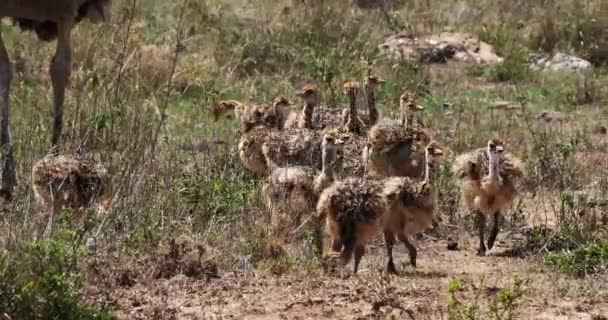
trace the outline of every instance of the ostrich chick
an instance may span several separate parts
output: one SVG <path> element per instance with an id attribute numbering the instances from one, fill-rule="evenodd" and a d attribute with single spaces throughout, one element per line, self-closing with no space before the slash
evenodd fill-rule
<path id="1" fill-rule="evenodd" d="M 391 178 L 387 179 L 369 178 L 349 178 L 336 182 L 322 193 L 317 204 L 317 211 L 320 216 L 326 218 L 327 229 L 332 239 L 332 250 L 336 252 L 341 251 L 340 255 L 343 264 L 347 264 L 354 252 L 354 272 L 356 273 L 366 245 L 384 231 L 387 247 L 387 271 L 393 273 L 395 269 L 392 260 L 392 248 L 395 234 L 405 243 L 409 251 L 412 264 L 415 265 L 416 253 L 415 247 L 409 242 L 408 237 L 428 227 L 432 222 L 433 201 L 434 195 L 433 186 L 436 158 L 443 153 L 434 141 L 427 148 L 428 172 L 424 181 L 420 183 L 416 183 L 407 178 Z"/>
<path id="2" fill-rule="evenodd" d="M 477 217 L 477 224 L 479 235 L 479 242 L 478 256 L 484 256 L 486 252 L 486 246 L 484 242 L 484 232 L 487 216 L 492 215 L 493 222 L 487 244 L 487 249 L 492 249 L 499 230 L 498 222 L 501 210 L 511 204 L 518 193 L 515 183 L 523 174 L 521 161 L 513 156 L 504 154 L 504 145 L 502 140 L 494 138 L 488 141 L 486 148 L 481 148 L 457 157 L 453 165 L 453 169 L 461 183 L 462 199 L 467 208 L 473 211 Z"/>
<path id="3" fill-rule="evenodd" d="M 274 99 L 272 106 L 268 107 L 263 105 L 247 105 L 235 100 L 221 100 L 215 103 L 210 109 L 216 123 L 222 115 L 228 112 L 233 111 L 241 129 L 241 133 L 245 133 L 254 128 L 260 126 L 268 128 L 275 128 L 282 130 L 284 126 L 286 115 L 290 113 L 291 106 L 289 101 L 280 95 Z"/>
<path id="4" fill-rule="evenodd" d="M 415 120 L 415 114 L 424 110 L 424 108 L 412 102 L 412 95 L 407 92 L 400 96 L 400 108 L 402 112 L 402 121 L 382 121 L 371 128 L 368 132 L 368 142 L 363 151 L 362 158 L 365 168 L 367 174 L 386 177 L 391 176 L 400 176 L 419 177 L 423 172 L 424 153 L 417 152 L 418 145 L 423 146 L 429 143 L 432 138 L 432 131 L 422 128 L 416 128 L 412 126 Z"/>
<path id="5" fill-rule="evenodd" d="M 376 106 L 376 91 L 378 87 L 386 82 L 386 81 L 375 74 L 373 74 L 370 67 L 366 73 L 363 80 L 364 84 L 364 92 L 366 100 L 368 112 L 367 118 L 361 118 L 361 120 L 364 124 L 366 128 L 371 127 L 377 123 L 379 118 L 379 112 Z M 344 126 L 349 118 L 349 108 L 345 108 L 342 115 L 343 121 Z M 348 93 L 345 89 L 345 93 L 348 97 Z"/>
<path id="6" fill-rule="evenodd" d="M 376 106 L 376 91 L 378 87 L 386 82 L 386 81 L 378 76 L 372 72 L 371 68 L 369 68 L 366 73 L 364 77 L 364 88 L 368 111 L 368 117 L 366 123 L 367 126 L 370 127 L 376 124 L 379 118 L 379 114 L 378 110 Z"/>
<path id="7" fill-rule="evenodd" d="M 308 216 L 314 212 L 319 194 L 333 182 L 335 178 L 336 154 L 343 144 L 345 136 L 341 134 L 335 129 L 324 134 L 321 145 L 322 161 L 322 167 L 320 171 L 310 166 L 278 166 L 273 160 L 269 146 L 265 143 L 262 148 L 267 161 L 270 172 L 263 186 L 262 191 L 266 205 L 271 212 L 274 229 L 280 229 L 282 225 L 279 218 L 286 214 L 290 221 L 290 225 L 294 226 L 300 224 L 302 216 Z M 320 254 L 322 247 L 320 225 L 317 221 L 315 225 L 315 248 Z"/>
<path id="8" fill-rule="evenodd" d="M 75 209 L 78 221 L 82 219 L 82 209 L 94 205 L 102 212 L 109 210 L 111 203 L 111 179 L 104 167 L 91 161 L 72 154 L 49 154 L 35 164 L 32 169 L 32 184 L 36 199 L 48 210 L 51 211 L 50 228 L 55 214 L 65 207 Z"/>
<path id="9" fill-rule="evenodd" d="M 287 119 L 285 123 L 285 128 L 302 128 L 313 129 L 313 114 L 318 104 L 318 87 L 313 84 L 306 84 L 300 89 L 302 90 L 297 91 L 296 95 L 304 100 L 304 106 L 301 113 L 296 112 L 292 112 Z"/>
<path id="10" fill-rule="evenodd" d="M 432 227 L 433 217 L 435 206 L 435 182 L 437 178 L 440 159 L 443 155 L 443 149 L 435 142 L 430 142 L 425 149 L 425 173 L 423 181 L 417 182 L 407 177 L 393 177 L 385 180 L 385 191 L 389 200 L 388 217 L 384 231 L 387 258 L 386 273 L 397 274 L 393 260 L 392 249 L 396 235 L 398 239 L 404 243 L 408 250 L 411 266 L 416 267 L 417 250 L 410 240 L 417 232 L 421 232 Z"/>
<path id="11" fill-rule="evenodd" d="M 344 113 L 345 117 L 344 121 L 345 125 L 345 129 L 349 132 L 353 133 L 360 134 L 363 128 L 363 124 L 361 120 L 358 115 L 357 104 L 357 96 L 360 88 L 358 83 L 353 81 L 348 81 L 343 86 L 344 93 L 348 98 L 349 103 L 348 112 Z"/>
<path id="12" fill-rule="evenodd" d="M 257 127 L 244 134 L 240 137 L 238 148 L 240 160 L 247 169 L 255 173 L 262 174 L 267 173 L 268 167 L 262 149 L 263 144 L 268 144 L 268 154 L 277 165 L 310 165 L 320 170 L 321 164 L 321 154 L 320 149 L 321 141 L 321 137 L 320 133 L 309 129 L 299 129 L 295 128 L 282 130 L 261 127 Z"/>

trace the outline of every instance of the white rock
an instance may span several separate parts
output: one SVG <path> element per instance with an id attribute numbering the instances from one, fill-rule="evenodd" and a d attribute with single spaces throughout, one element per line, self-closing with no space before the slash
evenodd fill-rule
<path id="1" fill-rule="evenodd" d="M 553 58 L 549 59 L 544 58 L 533 55 L 528 59 L 533 61 L 531 61 L 531 69 L 537 70 L 554 71 L 580 71 L 589 69 L 593 66 L 589 61 L 572 55 L 568 55 L 563 53 L 557 53 Z"/>

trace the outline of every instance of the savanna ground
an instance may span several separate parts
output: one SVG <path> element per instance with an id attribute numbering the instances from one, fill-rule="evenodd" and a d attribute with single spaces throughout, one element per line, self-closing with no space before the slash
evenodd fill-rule
<path id="1" fill-rule="evenodd" d="M 280 0 L 146 0 L 115 0 L 111 23 L 104 25 L 81 24 L 74 32 L 75 62 L 66 115 L 66 138 L 108 166 L 114 181 L 114 207 L 107 216 L 90 215 L 85 226 L 72 224 L 67 210 L 49 241 L 38 239 L 45 222 L 31 195 L 30 176 L 32 164 L 47 152 L 51 114 L 48 66 L 54 44 L 43 44 L 6 23 L 1 27 L 17 72 L 13 83 L 11 121 L 19 182 L 14 202 L 4 204 L 0 218 L 0 319 L 315 319 L 604 319 L 608 316 L 607 233 L 608 147 L 606 131 L 608 112 L 608 6 L 602 0 L 516 1 L 395 1 L 383 9 L 361 10 L 343 0 L 307 7 Z M 293 88 L 305 80 L 320 83 L 326 102 L 346 79 L 360 79 L 368 64 L 388 82 L 380 89 L 378 102 L 384 116 L 397 116 L 397 98 L 403 89 L 416 90 L 426 108 L 421 119 L 450 150 L 441 172 L 436 227 L 418 237 L 418 268 L 400 264 L 402 275 L 387 279 L 382 275 L 383 249 L 380 241 L 369 247 L 359 274 L 347 278 L 326 271 L 304 244 L 273 237 L 267 228 L 269 217 L 260 200 L 260 178 L 247 173 L 234 153 L 237 126 L 232 118 L 213 122 L 206 107 L 224 98 L 263 103 L 279 92 L 296 101 Z M 477 245 L 472 219 L 459 205 L 458 190 L 449 168 L 450 160 L 461 152 L 482 146 L 495 133 L 505 138 L 508 150 L 524 160 L 527 173 L 521 184 L 522 196 L 505 214 L 497 247 L 484 258 L 475 256 Z M 405 61 L 390 61 L 378 55 L 378 46 L 386 36 L 404 31 L 422 35 L 448 29 L 470 32 L 493 46 L 505 62 L 488 67 L 455 62 L 431 65 Z M 593 62 L 593 69 L 582 74 L 541 72 L 527 69 L 527 53 L 551 54 L 558 51 L 576 54 Z M 559 112 L 559 121 L 546 122 L 536 117 L 544 110 Z M 516 108 L 504 110 L 490 108 L 497 101 L 508 101 Z M 459 251 L 447 251 L 447 240 L 457 240 Z M 407 261 L 400 247 L 399 261 Z"/>

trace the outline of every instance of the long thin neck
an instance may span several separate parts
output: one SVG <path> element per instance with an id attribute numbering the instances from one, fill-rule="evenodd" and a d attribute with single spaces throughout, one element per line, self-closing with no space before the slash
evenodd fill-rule
<path id="1" fill-rule="evenodd" d="M 349 113 L 347 123 L 348 130 L 351 132 L 358 132 L 360 129 L 358 122 L 357 108 L 356 103 L 356 95 L 353 91 L 348 93 L 349 103 Z"/>
<path id="2" fill-rule="evenodd" d="M 316 101 L 312 100 L 306 100 L 304 106 L 303 113 L 304 127 L 307 128 L 312 129 L 312 119 L 314 110 L 316 106 Z"/>
<path id="3" fill-rule="evenodd" d="M 401 125 L 407 128 L 409 124 L 408 118 L 409 118 L 407 107 L 404 103 L 401 103 L 400 110 Z"/>
<path id="4" fill-rule="evenodd" d="M 489 177 L 494 180 L 499 180 L 500 176 L 499 175 L 499 166 L 500 164 L 499 159 L 496 155 L 490 154 L 489 157 L 490 161 L 489 166 Z"/>
<path id="5" fill-rule="evenodd" d="M 280 167 L 274 162 L 269 150 L 266 146 L 262 146 L 262 153 L 266 161 L 266 164 L 269 171 L 272 171 Z"/>
<path id="6" fill-rule="evenodd" d="M 369 120 L 371 124 L 375 124 L 377 122 L 378 118 L 378 110 L 377 110 L 375 105 L 376 101 L 374 89 L 371 85 L 367 84 L 365 87 L 366 94 L 367 104 L 369 115 Z"/>
<path id="7" fill-rule="evenodd" d="M 415 120 L 415 116 L 414 112 L 410 111 L 408 111 L 406 120 L 405 127 L 409 128 L 413 128 L 414 126 Z"/>
<path id="8" fill-rule="evenodd" d="M 337 153 L 335 149 L 327 147 L 328 146 L 323 145 L 322 152 L 322 173 L 331 179 L 333 179 L 334 175 L 334 169 L 333 167 L 336 161 L 336 155 Z"/>
<path id="9" fill-rule="evenodd" d="M 349 102 L 349 109 L 350 115 L 354 120 L 357 116 L 356 97 L 356 94 L 353 92 L 349 92 L 348 94 Z"/>
<path id="10" fill-rule="evenodd" d="M 435 163 L 431 160 L 429 155 L 427 153 L 426 158 L 426 164 L 424 181 L 425 181 L 427 185 L 433 185 L 435 181 L 436 178 L 437 164 Z"/>

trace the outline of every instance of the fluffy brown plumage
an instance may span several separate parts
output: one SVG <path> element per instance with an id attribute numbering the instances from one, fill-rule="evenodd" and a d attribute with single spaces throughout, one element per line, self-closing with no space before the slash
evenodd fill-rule
<path id="1" fill-rule="evenodd" d="M 396 235 L 399 240 L 403 242 L 408 250 L 412 266 L 416 266 L 417 250 L 410 240 L 414 235 L 432 226 L 435 200 L 435 192 L 434 183 L 436 179 L 440 159 L 444 152 L 437 142 L 432 141 L 425 148 L 425 178 L 421 181 L 415 181 L 407 177 L 392 177 L 384 180 L 384 190 L 388 200 L 387 217 L 384 231 L 387 253 L 387 259 L 386 272 L 391 273 L 397 272 L 393 261 L 392 248 Z"/>
<path id="2" fill-rule="evenodd" d="M 238 101 L 234 100 L 220 100 L 210 106 L 209 111 L 212 115 L 214 119 L 214 121 L 218 121 L 221 116 L 229 112 L 234 112 L 236 119 L 239 120 L 248 107 L 244 104 Z"/>
<path id="3" fill-rule="evenodd" d="M 491 250 L 498 232 L 498 221 L 501 210 L 512 203 L 518 193 L 516 186 L 516 181 L 524 175 L 523 166 L 520 160 L 509 154 L 503 154 L 503 141 L 495 138 L 488 141 L 487 147 L 478 149 L 461 155 L 456 158 L 452 166 L 453 171 L 460 181 L 462 200 L 467 208 L 474 211 L 477 216 L 480 241 L 478 255 L 485 255 L 486 247 L 484 241 L 484 230 L 486 217 L 492 214 L 493 224 L 487 246 Z M 493 175 L 491 171 L 494 161 L 497 169 Z"/>
<path id="4" fill-rule="evenodd" d="M 262 152 L 262 146 L 269 135 L 272 129 L 260 127 L 259 128 L 255 128 L 241 135 L 238 146 L 239 157 L 245 168 L 254 173 L 261 174 L 266 173 L 267 167 L 266 161 Z"/>
<path id="5" fill-rule="evenodd" d="M 241 133 L 245 133 L 254 128 L 259 127 L 283 129 L 286 115 L 290 112 L 290 108 L 289 101 L 282 97 L 277 97 L 272 106 L 253 104 L 244 104 L 235 100 L 221 100 L 212 105 L 209 109 L 210 113 L 213 115 L 214 121 L 218 121 L 219 118 L 226 113 L 233 112 L 239 123 Z"/>
<path id="6" fill-rule="evenodd" d="M 336 154 L 338 150 L 343 144 L 343 135 L 335 130 L 324 133 L 322 145 L 322 169 L 319 171 L 309 166 L 278 166 L 273 162 L 268 145 L 264 144 L 262 148 L 270 169 L 270 173 L 266 179 L 262 189 L 266 205 L 271 212 L 274 230 L 282 230 L 289 231 L 294 225 L 299 225 L 303 217 L 307 217 L 314 213 L 319 194 L 333 182 L 335 178 Z M 315 220 L 315 246 L 319 253 L 321 249 L 321 243 L 320 224 Z"/>
<path id="7" fill-rule="evenodd" d="M 305 129 L 286 129 L 282 131 L 272 130 L 265 142 L 270 150 L 270 155 L 275 163 L 280 166 L 293 165 L 304 165 L 311 166 L 316 169 L 321 169 L 321 142 L 322 132 Z"/>
<path id="8" fill-rule="evenodd" d="M 277 95 L 273 100 L 273 105 L 271 111 L 275 118 L 277 126 L 279 130 L 283 130 L 288 119 L 289 115 L 293 113 L 294 107 L 292 103 L 285 97 L 281 95 Z"/>
<path id="9" fill-rule="evenodd" d="M 431 140 L 430 130 L 407 128 L 394 124 L 379 123 L 371 128 L 368 132 L 368 144 L 363 148 L 362 160 L 365 166 L 367 174 L 386 177 L 391 176 L 401 176 L 418 177 L 422 175 L 424 168 L 423 162 L 424 158 L 423 153 L 419 150 Z"/>
<path id="10" fill-rule="evenodd" d="M 341 258 L 344 264 L 348 263 L 354 253 L 355 257 L 354 266 L 354 272 L 356 273 L 361 259 L 364 253 L 366 244 L 377 236 L 379 232 L 383 229 L 387 204 L 387 200 L 383 193 L 383 184 L 380 179 L 356 178 L 352 177 L 336 182 L 322 192 L 317 205 L 317 213 L 321 219 L 326 218 L 326 227 L 332 239 L 332 250 L 341 252 Z"/>
<path id="11" fill-rule="evenodd" d="M 241 161 L 247 169 L 255 173 L 264 174 L 267 170 L 267 164 L 262 149 L 263 144 L 267 144 L 269 149 L 269 154 L 274 162 L 279 166 L 294 165 L 309 165 L 317 169 L 321 169 L 321 133 L 307 129 L 300 129 L 294 128 L 282 130 L 263 128 L 255 128 L 241 136 L 238 148 Z"/>
<path id="12" fill-rule="evenodd" d="M 304 106 L 300 112 L 292 111 L 287 115 L 285 123 L 285 128 L 310 128 L 318 130 L 337 128 L 343 124 L 342 109 L 338 108 L 331 108 L 327 106 L 323 106 L 319 104 L 319 94 L 320 94 L 318 86 L 314 84 L 304 84 L 301 89 L 296 92 L 297 96 L 303 99 L 304 103 Z"/>
<path id="13" fill-rule="evenodd" d="M 45 206 L 56 211 L 63 207 L 67 207 L 76 209 L 88 207 L 96 203 L 100 209 L 109 210 L 111 198 L 111 180 L 106 170 L 103 166 L 92 161 L 73 154 L 50 154 L 37 162 L 32 169 L 32 183 L 36 198 Z"/>
<path id="14" fill-rule="evenodd" d="M 426 149 L 429 172 L 422 182 L 416 182 L 408 178 L 395 177 L 384 179 L 370 177 L 362 178 L 349 178 L 336 182 L 322 193 L 317 206 L 318 215 L 327 219 L 327 228 L 333 240 L 332 249 L 336 251 L 341 251 L 341 256 L 344 263 L 348 262 L 353 253 L 355 254 L 354 271 L 356 272 L 367 243 L 383 231 L 387 242 L 387 255 L 390 262 L 387 266 L 387 271 L 393 273 L 395 269 L 392 260 L 392 247 L 395 235 L 407 245 L 412 262 L 415 266 L 416 249 L 409 241 L 408 237 L 430 226 L 432 221 L 434 194 L 433 188 L 434 172 L 437 157 L 443 153 L 436 143 L 432 142 Z"/>

